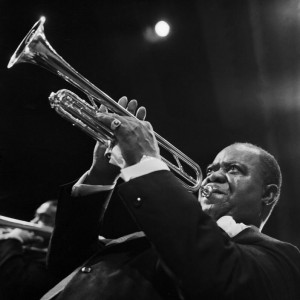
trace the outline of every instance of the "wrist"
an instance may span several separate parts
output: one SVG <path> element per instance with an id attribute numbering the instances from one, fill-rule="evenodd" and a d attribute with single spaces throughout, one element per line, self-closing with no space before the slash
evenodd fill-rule
<path id="1" fill-rule="evenodd" d="M 114 170 L 112 170 L 109 172 L 104 172 L 103 170 L 95 168 L 92 167 L 87 173 L 85 178 L 83 182 L 82 181 L 83 184 L 94 185 L 110 185 L 114 184 L 117 180 L 120 174 L 120 169 L 114 166 L 113 167 Z"/>

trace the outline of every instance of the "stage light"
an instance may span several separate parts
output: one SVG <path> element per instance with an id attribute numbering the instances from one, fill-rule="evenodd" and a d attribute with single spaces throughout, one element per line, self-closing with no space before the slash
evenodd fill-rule
<path id="1" fill-rule="evenodd" d="M 170 30 L 170 27 L 168 23 L 164 21 L 160 21 L 156 23 L 155 28 L 155 33 L 160 37 L 165 37 L 169 34 Z"/>
<path id="2" fill-rule="evenodd" d="M 155 43 L 159 42 L 166 39 L 165 38 L 170 34 L 170 25 L 165 21 L 161 20 L 154 25 L 146 27 L 143 33 L 144 35 L 144 37 L 148 42 Z"/>

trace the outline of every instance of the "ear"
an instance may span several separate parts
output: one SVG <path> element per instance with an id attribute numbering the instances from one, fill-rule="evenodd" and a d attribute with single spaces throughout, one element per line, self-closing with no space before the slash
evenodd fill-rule
<path id="1" fill-rule="evenodd" d="M 269 184 L 264 187 L 264 189 L 262 197 L 262 203 L 265 205 L 269 205 L 273 204 L 276 200 L 276 197 L 278 193 L 278 186 L 275 184 Z"/>

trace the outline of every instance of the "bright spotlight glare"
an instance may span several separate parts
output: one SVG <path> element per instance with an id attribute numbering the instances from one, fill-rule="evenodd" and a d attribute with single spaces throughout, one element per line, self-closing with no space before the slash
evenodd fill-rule
<path id="1" fill-rule="evenodd" d="M 169 24 L 167 22 L 163 21 L 159 21 L 155 26 L 155 31 L 157 35 L 161 37 L 165 37 L 169 34 L 170 28 Z"/>

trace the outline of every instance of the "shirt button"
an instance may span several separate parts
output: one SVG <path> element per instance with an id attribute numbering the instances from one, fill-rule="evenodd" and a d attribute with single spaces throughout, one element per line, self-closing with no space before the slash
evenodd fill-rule
<path id="1" fill-rule="evenodd" d="M 81 270 L 82 273 L 90 273 L 92 270 L 92 268 L 90 267 L 82 267 Z"/>

